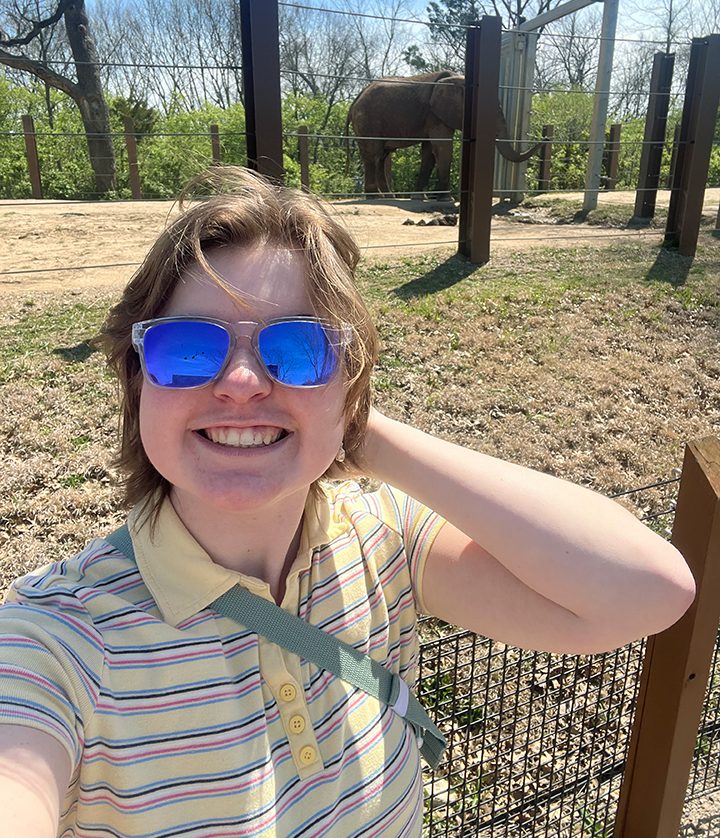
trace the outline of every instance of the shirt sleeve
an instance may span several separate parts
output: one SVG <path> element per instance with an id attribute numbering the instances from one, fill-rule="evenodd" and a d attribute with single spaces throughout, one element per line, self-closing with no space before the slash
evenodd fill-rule
<path id="1" fill-rule="evenodd" d="M 40 590 L 34 590 L 31 598 L 26 598 L 15 588 L 10 591 L 7 601 L 0 609 L 0 724 L 12 724 L 34 728 L 50 735 L 64 747 L 74 767 L 78 764 L 83 749 L 86 726 L 98 703 L 104 658 L 103 642 L 81 602 L 71 594 L 45 594 Z"/>
<path id="2" fill-rule="evenodd" d="M 435 512 L 414 498 L 390 486 L 384 486 L 381 492 L 385 492 L 395 512 L 398 527 L 403 537 L 415 597 L 419 610 L 424 613 L 428 613 L 422 595 L 425 566 L 433 543 L 445 520 Z"/>

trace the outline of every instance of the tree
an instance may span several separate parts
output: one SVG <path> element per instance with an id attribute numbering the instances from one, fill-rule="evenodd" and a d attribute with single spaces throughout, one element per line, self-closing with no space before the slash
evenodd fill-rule
<path id="1" fill-rule="evenodd" d="M 597 35 L 601 27 L 601 15 L 595 7 L 589 8 L 563 17 L 549 25 L 546 36 L 541 42 L 536 59 L 536 85 L 541 90 L 551 89 L 555 87 L 588 90 L 592 88 L 596 76 L 598 49 Z"/>
<path id="2" fill-rule="evenodd" d="M 90 161 L 94 174 L 97 193 L 104 194 L 116 188 L 115 160 L 110 129 L 109 113 L 100 81 L 95 45 L 90 33 L 89 21 L 85 11 L 84 0 L 59 0 L 53 12 L 43 19 L 26 19 L 25 33 L 11 37 L 5 32 L 0 32 L 0 63 L 32 75 L 49 86 L 63 92 L 74 101 L 80 112 L 86 136 Z M 53 69 L 47 60 L 32 58 L 27 54 L 13 51 L 27 46 L 59 23 L 62 17 L 64 24 L 65 32 L 75 67 L 76 81 Z"/>
<path id="3" fill-rule="evenodd" d="M 535 16 L 558 4 L 556 0 L 473 0 L 432 0 L 427 8 L 430 43 L 410 46 L 404 53 L 405 61 L 420 72 L 425 72 L 441 69 L 463 70 L 467 27 L 478 22 L 483 15 L 493 15 L 502 18 L 504 26 L 513 29 L 530 17 Z"/>

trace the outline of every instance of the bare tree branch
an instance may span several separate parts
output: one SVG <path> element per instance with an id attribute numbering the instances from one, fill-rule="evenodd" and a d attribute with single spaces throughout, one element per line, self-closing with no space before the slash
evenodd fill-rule
<path id="1" fill-rule="evenodd" d="M 82 94 L 79 87 L 70 79 L 50 69 L 45 63 L 22 56 L 14 55 L 0 48 L 0 63 L 10 67 L 30 73 L 50 85 L 62 91 L 75 100 Z"/>
<path id="2" fill-rule="evenodd" d="M 57 23 L 64 14 L 67 8 L 74 0 L 60 0 L 57 8 L 53 15 L 43 20 L 37 21 L 33 21 L 33 25 L 30 31 L 26 36 L 9 39 L 4 37 L 0 38 L 0 46 L 9 47 L 23 46 L 27 44 L 40 34 L 41 31 Z"/>

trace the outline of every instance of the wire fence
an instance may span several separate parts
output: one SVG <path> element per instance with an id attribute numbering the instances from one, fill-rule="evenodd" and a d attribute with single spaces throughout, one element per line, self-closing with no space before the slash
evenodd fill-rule
<path id="1" fill-rule="evenodd" d="M 605 192 L 612 188 L 637 190 L 641 150 L 647 147 L 657 147 L 657 143 L 635 136 L 602 142 L 559 134 L 546 141 L 541 133 L 523 138 L 520 145 L 547 142 L 551 144 L 550 182 L 542 184 L 539 157 L 530 158 L 526 184 L 520 188 L 505 187 L 501 192 L 529 195 L 584 191 Z M 368 194 L 362 187 L 358 157 L 359 144 L 380 141 L 387 143 L 415 143 L 414 147 L 400 149 L 394 153 L 394 193 L 398 196 L 431 196 L 438 189 L 430 184 L 418 189 L 415 185 L 419 164 L 419 145 L 428 139 L 421 136 L 391 137 L 367 134 L 357 136 L 329 131 L 309 130 L 303 136 L 310 147 L 310 188 L 319 195 L 329 198 L 363 198 Z M 212 126 L 208 124 L 200 130 L 136 130 L 133 134 L 136 143 L 142 199 L 173 199 L 190 176 L 217 161 L 213 148 Z M 55 199 L 88 199 L 102 196 L 94 187 L 93 171 L 87 158 L 86 141 L 91 136 L 80 130 L 49 130 L 39 127 L 31 134 L 36 143 L 44 196 Z M 0 130 L 0 154 L 15 164 L 4 173 L 0 173 L 0 198 L 30 198 L 30 179 L 25 156 L 26 133 L 18 126 L 17 130 Z M 114 159 L 118 189 L 113 197 L 130 198 L 129 177 L 130 163 L 126 146 L 127 132 L 116 130 L 107 135 L 112 144 L 113 155 L 95 155 L 96 163 Z M 611 185 L 606 179 L 594 190 L 587 190 L 584 183 L 586 157 L 589 150 L 599 145 L 606 148 L 606 172 L 610 167 L 610 153 L 616 159 L 616 174 Z M 223 127 L 217 134 L 221 160 L 241 164 L 245 161 L 246 136 L 244 130 Z M 439 138 L 432 142 L 455 144 L 451 192 L 457 200 L 460 196 L 457 157 L 463 140 Z M 668 188 L 673 142 L 668 137 L 663 146 L 663 170 L 659 189 Z M 296 131 L 286 130 L 283 134 L 286 158 L 297 162 L 299 135 Z M 713 141 L 713 161 L 707 186 L 720 185 L 720 138 Z M 497 145 L 510 144 L 512 140 L 499 140 Z"/>
<path id="2" fill-rule="evenodd" d="M 447 737 L 449 754 L 436 771 L 425 773 L 426 814 L 425 836 L 500 838 L 582 838 L 612 835 L 637 698 L 645 640 L 602 655 L 582 656 L 554 655 L 509 647 L 422 617 L 418 694 Z M 688 799 L 720 788 L 720 637 L 719 633 L 695 752 Z M 665 537 L 669 538 L 679 481 L 678 477 L 611 495 L 632 502 L 637 514 Z"/>

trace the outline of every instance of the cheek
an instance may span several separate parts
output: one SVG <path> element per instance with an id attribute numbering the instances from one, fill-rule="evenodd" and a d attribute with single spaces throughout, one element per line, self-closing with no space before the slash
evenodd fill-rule
<path id="1" fill-rule="evenodd" d="M 141 440 L 146 453 L 153 463 L 173 436 L 175 419 L 178 415 L 178 401 L 176 393 L 166 393 L 144 383 L 141 392 L 139 410 L 139 427 Z"/>

